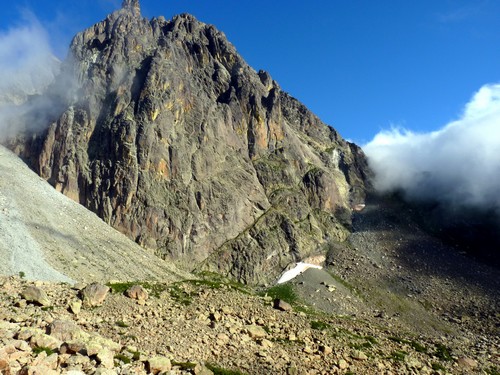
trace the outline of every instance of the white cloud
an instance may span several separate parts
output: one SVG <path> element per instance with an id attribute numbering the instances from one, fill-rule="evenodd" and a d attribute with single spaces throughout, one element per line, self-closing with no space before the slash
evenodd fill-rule
<path id="1" fill-rule="evenodd" d="M 10 29 L 0 34 L 0 93 L 14 92 L 19 95 L 23 93 L 32 94 L 36 92 L 39 88 L 47 85 L 54 78 L 54 65 L 55 59 L 51 51 L 49 40 L 47 33 L 41 25 L 33 16 L 25 15 L 21 25 L 15 28 Z"/>
<path id="2" fill-rule="evenodd" d="M 33 129 L 48 125 L 45 121 L 49 112 L 53 110 L 54 105 L 43 98 L 26 102 L 28 97 L 39 93 L 52 83 L 59 67 L 59 62 L 52 53 L 50 45 L 48 33 L 32 14 L 25 13 L 20 24 L 16 27 L 0 33 L 0 140 L 14 135 L 21 129 L 29 127 Z"/>
<path id="3" fill-rule="evenodd" d="M 401 190 L 411 199 L 437 200 L 452 205 L 483 207 L 500 209 L 500 84 L 491 84 L 482 87 L 465 107 L 461 118 L 448 124 L 438 131 L 421 134 L 399 129 L 394 129 L 377 134 L 374 139 L 363 148 L 376 175 L 375 188 L 382 192 Z"/>

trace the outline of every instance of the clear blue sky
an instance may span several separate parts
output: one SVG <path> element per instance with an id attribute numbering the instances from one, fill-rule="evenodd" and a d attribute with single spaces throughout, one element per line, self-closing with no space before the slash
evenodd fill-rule
<path id="1" fill-rule="evenodd" d="M 325 122 L 338 130 L 342 136 L 361 144 L 367 142 L 380 130 L 397 124 L 415 131 L 436 130 L 458 116 L 475 91 L 485 84 L 500 82 L 500 0 L 316 0 L 307 2 L 302 0 L 255 0 L 251 1 L 219 0 L 141 0 L 143 15 L 149 18 L 161 15 L 169 18 L 176 14 L 186 12 L 193 14 L 201 21 L 213 24 L 223 32 L 253 68 L 267 70 L 283 89 L 303 102 Z M 61 56 L 75 33 L 104 18 L 107 14 L 121 5 L 121 0 L 22 0 L 4 2 L 0 16 L 0 31 L 21 24 L 21 10 L 30 10 L 49 31 L 56 53 Z"/>

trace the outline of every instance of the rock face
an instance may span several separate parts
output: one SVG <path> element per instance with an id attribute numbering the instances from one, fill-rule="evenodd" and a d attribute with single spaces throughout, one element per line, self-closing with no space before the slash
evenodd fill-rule
<path id="1" fill-rule="evenodd" d="M 105 20 L 78 34 L 72 42 L 70 57 L 62 66 L 63 75 L 72 77 L 73 87 L 69 87 L 64 112 L 45 130 L 15 148 L 35 170 L 58 190 L 92 210 L 105 221 L 145 247 L 155 249 L 159 256 L 174 259 L 191 267 L 225 273 L 245 282 L 256 283 L 272 280 L 289 264 L 320 250 L 324 243 L 332 240 L 343 241 L 348 234 L 352 206 L 363 201 L 367 169 L 364 156 L 358 147 L 342 139 L 336 131 L 324 124 L 303 105 L 283 91 L 268 73 L 251 69 L 219 30 L 188 15 L 180 15 L 168 22 L 162 17 L 149 20 L 142 18 L 138 1 L 127 0 L 121 9 L 108 16 Z"/>

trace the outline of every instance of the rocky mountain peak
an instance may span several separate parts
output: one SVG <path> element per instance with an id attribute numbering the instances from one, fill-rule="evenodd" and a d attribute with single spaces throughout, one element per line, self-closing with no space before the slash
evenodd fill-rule
<path id="1" fill-rule="evenodd" d="M 160 256 L 206 270 L 222 272 L 247 283 L 260 283 L 275 279 L 287 265 L 322 250 L 328 241 L 344 241 L 349 232 L 353 204 L 363 200 L 367 173 L 366 160 L 360 148 L 346 141 L 299 102 L 281 89 L 268 72 L 257 72 L 248 65 L 222 32 L 188 15 L 178 16 L 169 21 L 161 17 L 149 21 L 143 18 L 123 16 L 122 10 L 79 34 L 72 41 L 70 57 L 66 64 L 75 76 L 78 95 L 44 133 L 30 139 L 23 155 L 39 173 L 60 191 L 95 212 L 105 221 L 145 247 L 152 249 Z M 123 3 L 123 8 L 139 14 L 139 2 L 130 0 Z"/>
<path id="2" fill-rule="evenodd" d="M 122 9 L 132 12 L 135 16 L 139 16 L 141 13 L 139 0 L 124 0 L 122 3 Z"/>

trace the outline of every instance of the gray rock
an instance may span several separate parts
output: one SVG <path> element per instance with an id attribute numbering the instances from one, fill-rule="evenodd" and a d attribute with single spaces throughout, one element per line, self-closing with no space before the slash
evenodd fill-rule
<path id="1" fill-rule="evenodd" d="M 471 358 L 467 357 L 460 357 L 459 359 L 458 357 L 457 364 L 462 368 L 470 370 L 478 367 L 478 362 L 475 360 Z"/>
<path id="2" fill-rule="evenodd" d="M 82 302 L 79 300 L 74 300 L 69 303 L 69 308 L 72 313 L 76 315 L 77 315 L 80 313 L 82 305 Z"/>
<path id="3" fill-rule="evenodd" d="M 81 335 L 82 330 L 72 321 L 62 320 L 54 320 L 48 327 L 48 333 L 59 340 L 64 341 L 69 341 L 78 339 Z"/>
<path id="4" fill-rule="evenodd" d="M 360 361 L 367 360 L 368 358 L 366 354 L 359 350 L 353 350 L 351 356 L 353 359 L 360 360 Z"/>
<path id="5" fill-rule="evenodd" d="M 33 336 L 32 336 L 30 340 L 31 345 L 34 347 L 39 347 L 48 348 L 52 350 L 57 349 L 61 346 L 62 342 L 56 338 L 46 334 L 37 334 Z"/>
<path id="6" fill-rule="evenodd" d="M 28 286 L 22 293 L 21 295 L 25 300 L 29 302 L 33 302 L 43 306 L 49 306 L 51 303 L 46 293 L 41 289 L 37 287 L 33 286 Z"/>
<path id="7" fill-rule="evenodd" d="M 293 308 L 290 304 L 283 300 L 279 299 L 275 299 L 273 303 L 273 307 L 278 310 L 283 311 L 292 311 L 293 309 Z"/>
<path id="8" fill-rule="evenodd" d="M 141 300 L 147 300 L 148 298 L 148 293 L 145 288 L 144 288 L 140 285 L 133 285 L 128 289 L 126 290 L 125 295 L 130 298 L 132 299 Z"/>
<path id="9" fill-rule="evenodd" d="M 255 339 L 259 339 L 264 338 L 267 336 L 267 332 L 265 331 L 263 327 L 256 325 L 249 325 L 245 327 L 247 332 L 251 338 Z"/>
<path id="10" fill-rule="evenodd" d="M 172 367 L 170 359 L 167 358 L 162 356 L 157 356 L 150 358 L 147 363 L 148 363 L 148 369 L 149 373 L 156 374 L 162 373 L 168 371 L 170 371 Z"/>
<path id="11" fill-rule="evenodd" d="M 81 290 L 81 294 L 83 302 L 83 304 L 89 307 L 98 306 L 102 305 L 109 291 L 108 287 L 98 283 L 92 283 Z"/>
<path id="12" fill-rule="evenodd" d="M 108 348 L 104 348 L 97 353 L 97 358 L 99 362 L 104 368 L 108 369 L 112 369 L 114 366 L 114 352 L 108 349 Z"/>

